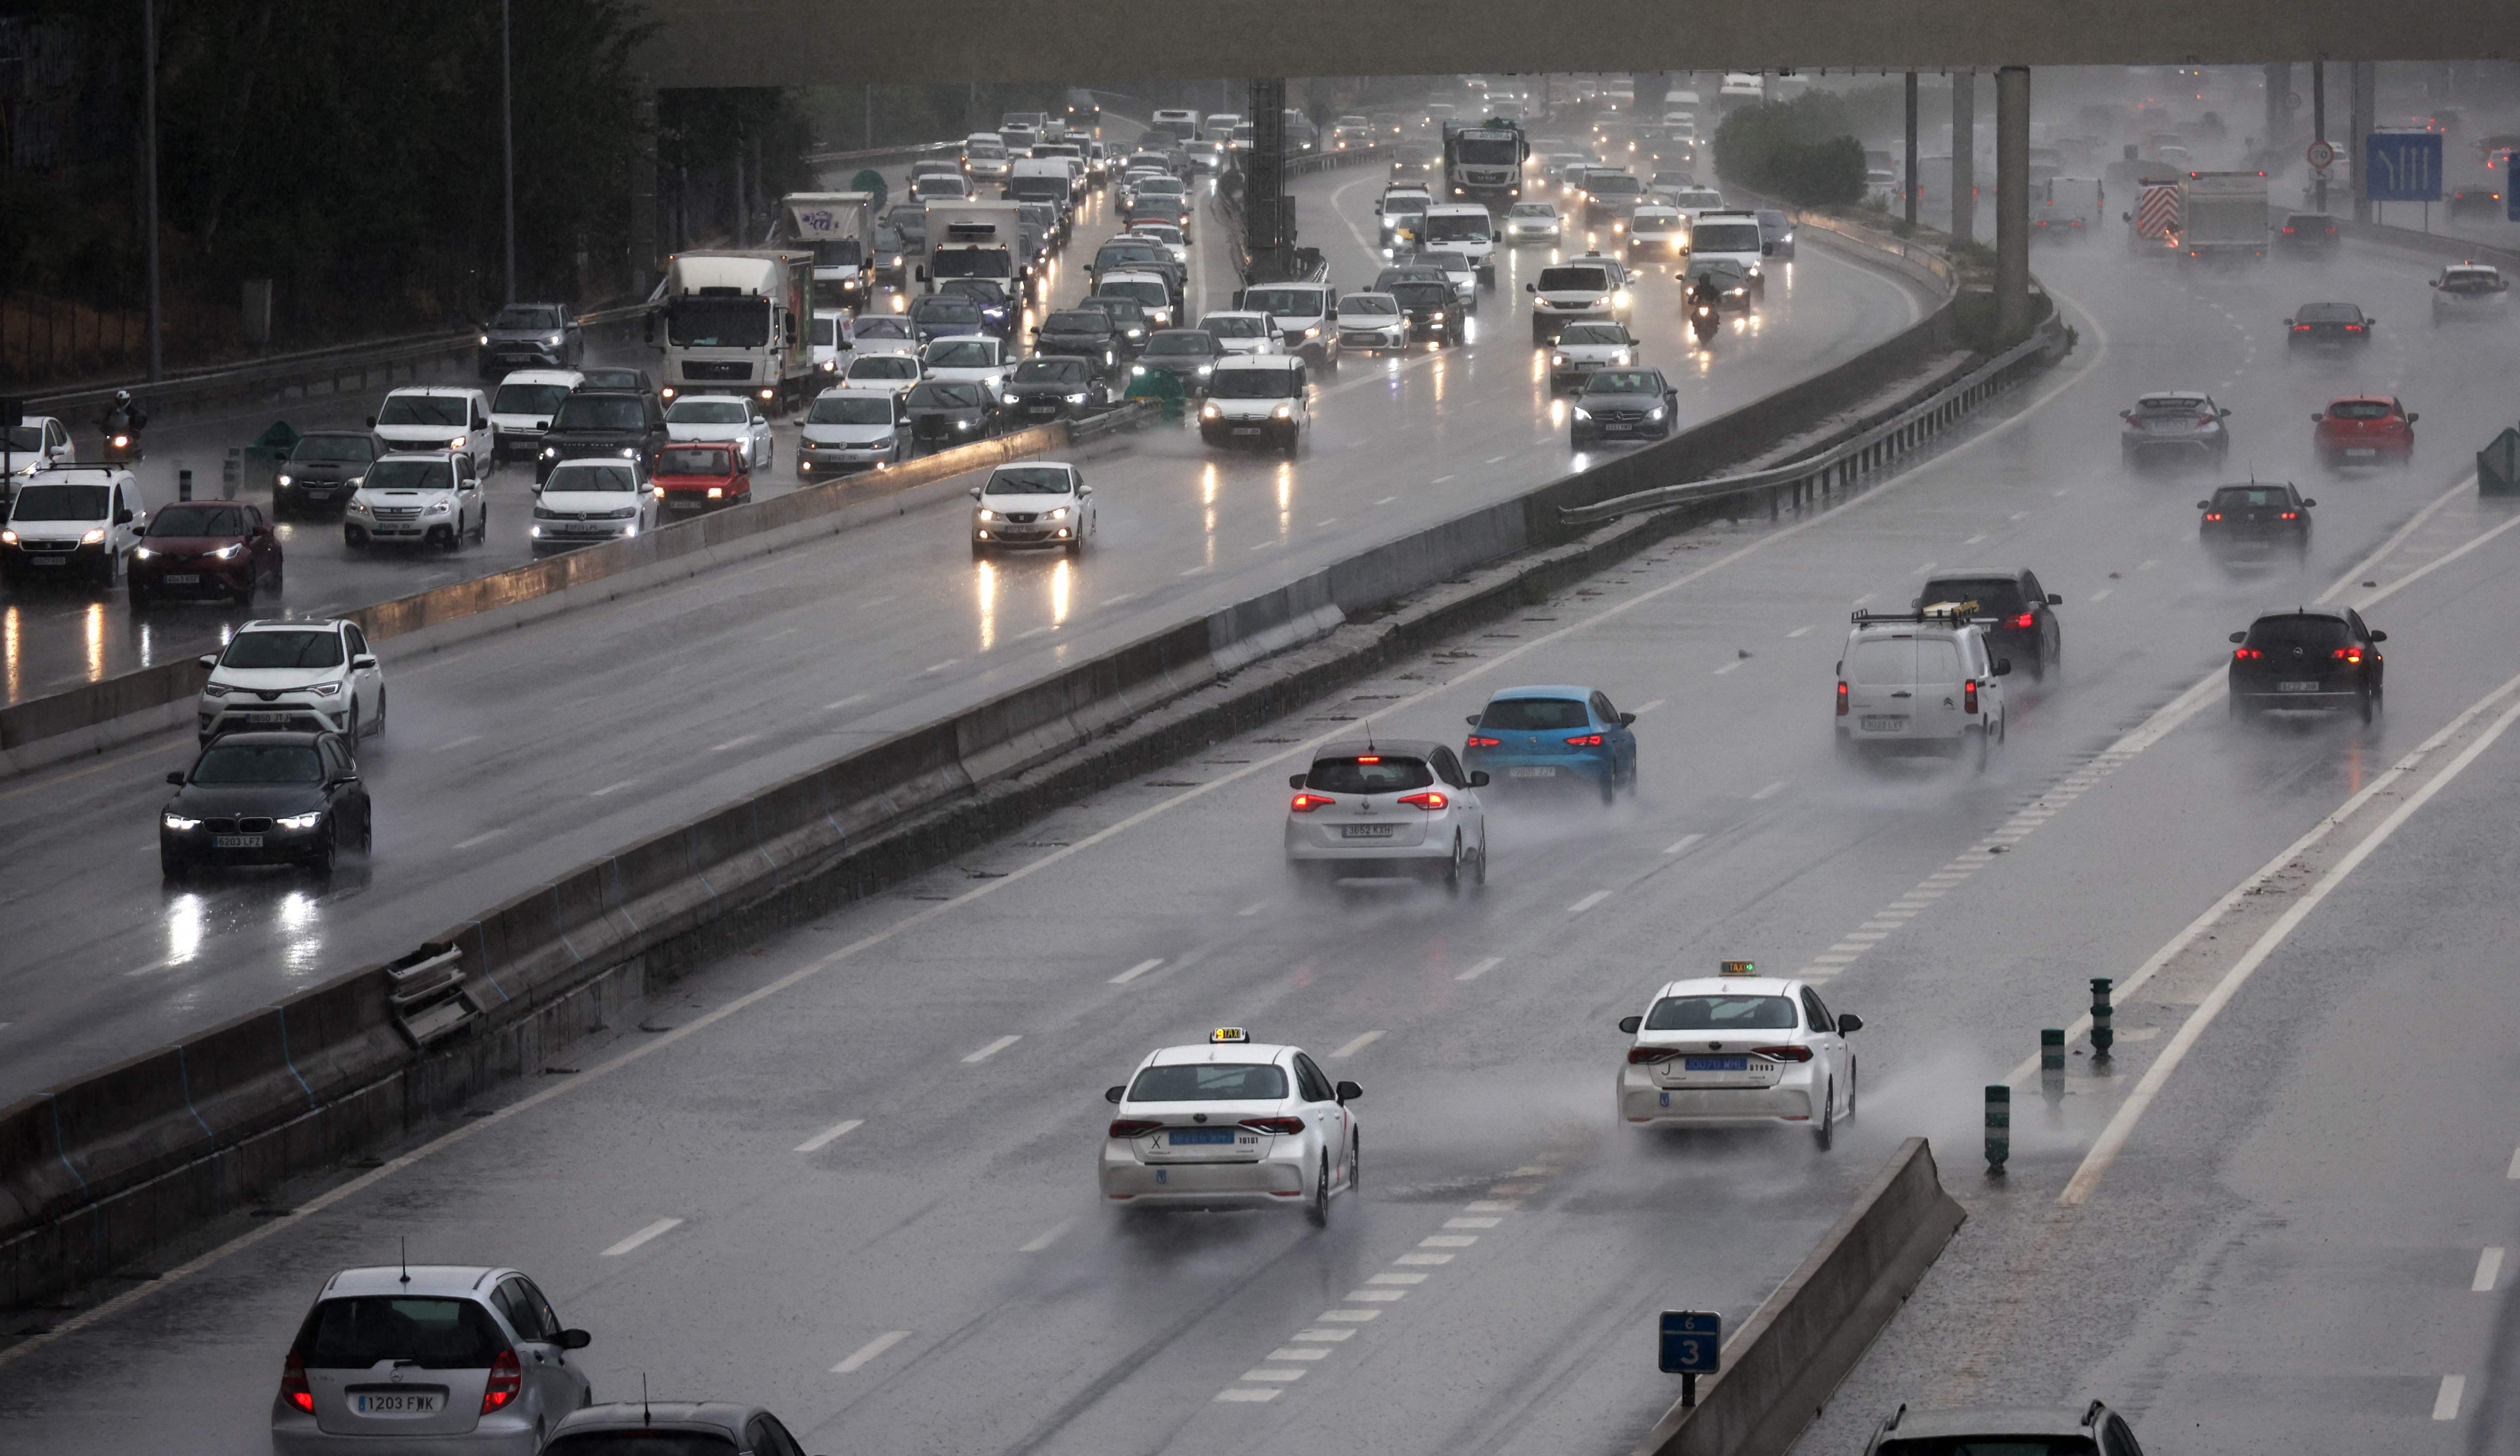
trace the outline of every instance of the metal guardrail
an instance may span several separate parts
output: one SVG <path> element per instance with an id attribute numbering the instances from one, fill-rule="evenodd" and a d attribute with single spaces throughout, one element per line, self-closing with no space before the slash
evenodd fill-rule
<path id="1" fill-rule="evenodd" d="M 1798 509 L 1815 501 L 1821 501 L 1950 428 L 1978 406 L 2044 365 L 2045 356 L 2067 346 L 2062 323 L 2052 311 L 2032 337 L 2009 349 L 1907 410 L 1818 455 L 1768 469 L 1709 480 L 1654 488 L 1585 506 L 1559 508 L 1559 520 L 1566 525 L 1593 524 L 1632 513 L 1745 497 L 1762 497 L 1772 518 L 1788 506 Z"/>

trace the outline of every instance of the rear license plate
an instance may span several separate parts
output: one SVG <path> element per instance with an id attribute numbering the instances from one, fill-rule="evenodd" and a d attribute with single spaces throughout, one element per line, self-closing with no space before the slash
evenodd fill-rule
<path id="1" fill-rule="evenodd" d="M 1540 766 L 1538 767 L 1515 767 L 1508 770 L 1508 776 L 1519 778 L 1545 778 L 1556 776 L 1558 771 L 1555 767 Z"/>
<path id="2" fill-rule="evenodd" d="M 444 1398 L 441 1394 L 430 1392 L 404 1391 L 353 1394 L 348 1399 L 354 1414 L 373 1417 L 424 1417 L 439 1414 Z"/>
<path id="3" fill-rule="evenodd" d="M 199 573 L 170 574 L 162 575 L 160 580 L 167 585 L 188 585 L 199 584 L 202 579 Z"/>
<path id="4" fill-rule="evenodd" d="M 1168 1133 L 1167 1143 L 1169 1147 L 1231 1145 L 1236 1138 L 1232 1129 L 1179 1129 Z"/>
<path id="5" fill-rule="evenodd" d="M 2376 457 L 2376 448 L 2364 447 L 2347 448 L 2344 453 L 2348 458 L 2357 459 L 2367 459 Z"/>
<path id="6" fill-rule="evenodd" d="M 2297 681 L 2295 682 L 2279 682 L 2277 685 L 2279 692 L 2292 693 L 2305 693 L 2320 691 L 2322 683 L 2315 681 Z"/>
<path id="7" fill-rule="evenodd" d="M 1256 436 L 1262 432 L 1259 426 L 1235 426 L 1232 431 L 1236 435 L 1245 435 Z"/>
<path id="8" fill-rule="evenodd" d="M 1691 1072 L 1744 1072 L 1748 1070 L 1747 1058 L 1743 1056 L 1688 1056 L 1684 1059 L 1684 1070 Z"/>
<path id="9" fill-rule="evenodd" d="M 1909 721 L 1904 717 L 1896 716 L 1867 716 L 1861 719 L 1861 725 L 1864 729 L 1869 731 L 1893 731 L 1903 729 Z"/>
<path id="10" fill-rule="evenodd" d="M 264 846 L 264 835 L 214 835 L 214 847 L 221 849 L 258 849 Z"/>
<path id="11" fill-rule="evenodd" d="M 1351 839 L 1388 838 L 1394 834 L 1396 826 L 1388 824 L 1350 824 L 1342 826 L 1342 836 Z"/>

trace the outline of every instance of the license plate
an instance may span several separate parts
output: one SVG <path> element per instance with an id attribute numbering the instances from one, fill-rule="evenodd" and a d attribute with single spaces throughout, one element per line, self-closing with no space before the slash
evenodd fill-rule
<path id="1" fill-rule="evenodd" d="M 1224 1145 L 1231 1145 L 1236 1138 L 1232 1129 L 1179 1129 L 1168 1133 L 1167 1145 L 1171 1147 Z"/>
<path id="2" fill-rule="evenodd" d="M 423 1417 L 438 1414 L 442 1408 L 444 1396 L 433 1392 L 405 1391 L 353 1394 L 348 1399 L 354 1414 L 375 1417 Z"/>
<path id="3" fill-rule="evenodd" d="M 1861 725 L 1864 729 L 1869 731 L 1893 731 L 1903 729 L 1909 721 L 1904 717 L 1896 716 L 1866 716 L 1861 719 Z"/>
<path id="4" fill-rule="evenodd" d="M 256 712 L 244 715 L 248 723 L 257 724 L 286 725 L 290 715 L 274 712 Z"/>
<path id="5" fill-rule="evenodd" d="M 1236 435 L 1243 435 L 1256 436 L 1262 432 L 1259 426 L 1235 426 L 1231 432 Z"/>
<path id="6" fill-rule="evenodd" d="M 1747 1056 L 1688 1056 L 1684 1058 L 1684 1069 L 1690 1072 L 1743 1072 L 1748 1070 Z"/>
<path id="7" fill-rule="evenodd" d="M 41 567 L 58 567 L 68 564 L 68 557 L 56 556 L 31 555 L 27 558 L 30 565 Z"/>
<path id="8" fill-rule="evenodd" d="M 1355 839 L 1387 838 L 1394 834 L 1396 826 L 1388 824 L 1352 824 L 1342 826 L 1342 834 L 1344 838 Z"/>
<path id="9" fill-rule="evenodd" d="M 609 533 L 612 529 L 609 525 L 594 523 L 572 523 L 562 527 L 563 533 L 582 535 Z"/>
<path id="10" fill-rule="evenodd" d="M 264 835 L 214 835 L 214 847 L 221 849 L 258 849 L 264 846 Z"/>
<path id="11" fill-rule="evenodd" d="M 198 584 L 202 579 L 199 573 L 185 573 L 183 574 L 164 574 L 160 580 L 169 585 L 187 585 Z"/>
<path id="12" fill-rule="evenodd" d="M 1558 771 L 1555 767 L 1515 767 L 1508 770 L 1508 776 L 1518 778 L 1544 778 L 1556 776 Z"/>
<path id="13" fill-rule="evenodd" d="M 2295 693 L 2306 693 L 2320 691 L 2323 684 L 2316 681 L 2301 681 L 2297 682 L 2278 682 L 2278 692 Z"/>
<path id="14" fill-rule="evenodd" d="M 2348 458 L 2359 459 L 2376 458 L 2376 448 L 2348 448 L 2344 453 Z"/>

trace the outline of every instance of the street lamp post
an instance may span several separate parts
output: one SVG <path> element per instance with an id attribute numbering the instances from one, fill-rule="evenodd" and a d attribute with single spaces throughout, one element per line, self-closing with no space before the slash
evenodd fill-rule
<path id="1" fill-rule="evenodd" d="M 158 46 L 155 20 L 155 0 L 142 0 L 144 137 L 146 197 L 144 231 L 146 269 L 147 377 L 153 382 L 162 378 L 161 295 L 158 207 L 158 162 L 157 102 Z"/>
<path id="2" fill-rule="evenodd" d="M 512 0 L 502 0 L 502 105 L 505 258 L 504 302 L 512 305 L 518 298 L 516 238 L 511 16 Z"/>

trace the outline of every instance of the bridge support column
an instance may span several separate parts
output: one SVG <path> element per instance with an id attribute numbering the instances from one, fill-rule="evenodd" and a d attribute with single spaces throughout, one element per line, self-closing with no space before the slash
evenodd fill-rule
<path id="1" fill-rule="evenodd" d="M 2278 148 L 2294 134 L 2290 81 L 2291 66 L 2289 63 L 2268 63 L 2264 68 L 2264 115 L 2261 134 L 2263 145 L 2271 150 Z"/>
<path id="2" fill-rule="evenodd" d="M 1974 72 L 1955 70 L 1949 74 L 1952 90 L 1952 170 L 1951 236 L 1955 246 L 1973 242 L 1975 201 L 1974 152 Z"/>
<path id="3" fill-rule="evenodd" d="M 2372 222 L 2372 205 L 2368 197 L 2364 163 L 2367 137 L 2375 125 L 2375 97 L 2376 64 L 2367 60 L 2350 63 L 2350 110 L 2349 131 L 2342 149 L 2353 184 L 2354 217 L 2357 222 Z"/>
<path id="4" fill-rule="evenodd" d="M 1243 155 L 1243 199 L 1247 249 L 1254 277 L 1280 279 L 1286 277 L 1294 235 L 1284 185 L 1284 108 L 1287 83 L 1282 78 L 1262 78 L 1250 82 L 1249 107 L 1254 132 L 1253 147 Z"/>
<path id="5" fill-rule="evenodd" d="M 644 299 L 655 277 L 660 250 L 658 230 L 656 135 L 657 104 L 655 89 L 642 85 L 632 99 L 634 145 L 630 181 L 631 186 L 627 270 L 629 287 L 634 296 Z"/>
<path id="6" fill-rule="evenodd" d="M 2031 326 L 2028 257 L 2028 224 L 2030 104 L 2030 69 L 2025 66 L 2003 66 L 1997 72 L 1997 261 L 1996 284 L 1999 330 L 2007 341 L 2025 335 Z"/>
<path id="7" fill-rule="evenodd" d="M 1915 71 L 1905 73 L 1904 169 L 1902 187 L 1904 195 L 1904 219 L 1912 232 L 1917 220 L 1918 195 L 1918 78 Z"/>

